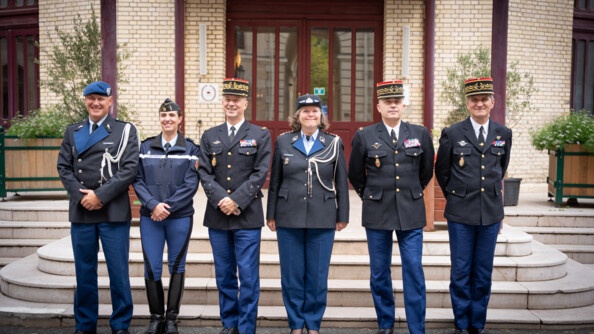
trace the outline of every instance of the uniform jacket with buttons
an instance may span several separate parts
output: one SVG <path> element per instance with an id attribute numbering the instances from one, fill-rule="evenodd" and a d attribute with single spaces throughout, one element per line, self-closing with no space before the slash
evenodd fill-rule
<path id="1" fill-rule="evenodd" d="M 131 124 L 127 143 L 121 143 L 126 123 L 107 116 L 102 125 L 89 135 L 89 120 L 68 126 L 65 131 L 58 158 L 57 167 L 60 178 L 69 196 L 69 221 L 77 223 L 120 222 L 131 221 L 131 212 L 128 192 L 128 188 L 134 180 L 138 171 L 139 143 L 136 127 Z M 80 202 L 84 194 L 79 191 L 81 189 L 92 189 L 103 204 L 102 209 L 89 211 L 82 206 Z M 105 167 L 101 167 L 106 152 L 115 158 L 120 147 L 126 146 L 119 163 L 106 162 Z M 113 176 L 109 175 L 110 166 Z"/>
<path id="2" fill-rule="evenodd" d="M 426 128 L 401 121 L 397 143 L 394 144 L 383 122 L 363 128 L 356 132 L 352 144 L 352 150 L 349 162 L 349 179 L 355 190 L 362 200 L 362 223 L 364 227 L 383 230 L 409 230 L 421 228 L 426 225 L 425 210 L 423 191 L 433 176 L 434 149 L 432 140 Z"/>
<path id="3" fill-rule="evenodd" d="M 491 120 L 484 146 L 480 146 L 476 135 L 469 118 L 442 130 L 437 157 L 435 171 L 437 180 L 447 200 L 444 216 L 451 221 L 472 225 L 488 225 L 500 222 L 504 217 L 502 193 L 502 180 L 506 172 L 509 162 L 512 143 L 512 130 Z"/>
<path id="4" fill-rule="evenodd" d="M 228 131 L 226 123 L 221 124 L 206 131 L 201 138 L 199 176 L 208 201 L 205 212 L 204 223 L 206 227 L 225 230 L 260 227 L 264 225 L 264 217 L 261 199 L 263 195 L 261 189 L 266 179 L 270 161 L 271 150 L 270 133 L 268 129 L 244 121 L 231 142 L 229 140 Z M 225 215 L 218 207 L 219 201 L 228 196 L 237 203 L 241 211 L 239 215 Z"/>
<path id="5" fill-rule="evenodd" d="M 276 219 L 276 227 L 293 228 L 336 228 L 336 223 L 341 222 L 348 223 L 349 214 L 348 182 L 342 141 L 338 137 L 335 145 L 336 153 L 330 152 L 331 144 L 336 136 L 320 131 L 308 155 L 305 150 L 300 132 L 292 132 L 281 134 L 276 141 L 272 165 L 267 204 L 267 219 Z M 311 165 L 311 192 L 308 193 L 308 169 Z M 312 163 L 314 158 L 321 160 L 316 164 Z"/>
<path id="6" fill-rule="evenodd" d="M 176 142 L 166 153 L 162 145 L 162 134 L 148 138 L 142 142 L 140 152 L 140 160 L 138 173 L 133 186 L 142 204 L 140 211 L 141 215 L 150 217 L 153 209 L 161 202 L 169 205 L 170 218 L 188 217 L 194 215 L 193 198 L 198 188 L 199 183 L 197 170 L 198 164 L 199 147 L 192 141 L 186 138 L 179 132 Z"/>

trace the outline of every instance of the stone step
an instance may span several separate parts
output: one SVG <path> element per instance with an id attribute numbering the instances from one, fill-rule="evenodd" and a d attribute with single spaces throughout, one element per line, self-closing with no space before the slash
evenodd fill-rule
<path id="1" fill-rule="evenodd" d="M 55 239 L 0 239 L 0 257 L 11 258 L 18 259 L 30 255 L 34 253 L 41 247 L 55 241 Z"/>
<path id="2" fill-rule="evenodd" d="M 531 250 L 530 255 L 520 256 L 496 256 L 493 279 L 501 281 L 523 281 L 546 280 L 560 278 L 566 274 L 565 265 L 567 255 L 536 242 L 530 242 L 527 247 Z M 56 275 L 74 276 L 73 256 L 70 238 L 66 237 L 58 241 L 53 242 L 39 249 L 38 254 L 39 258 L 38 267 L 41 271 Z M 369 279 L 369 256 L 365 254 L 358 255 L 333 253 L 331 261 L 330 278 L 357 279 Z M 428 245 L 425 245 L 428 253 L 424 255 L 423 260 L 426 278 L 430 280 L 449 280 L 450 268 L 450 261 L 448 252 L 437 252 Z M 201 253 L 193 252 L 187 254 L 186 269 L 187 274 L 194 277 L 214 278 L 214 270 L 213 257 L 209 247 L 204 249 Z M 279 278 L 280 274 L 278 254 L 261 253 L 261 278 Z M 143 257 L 141 251 L 132 251 L 130 255 L 130 275 L 142 277 L 144 272 Z M 395 254 L 392 261 L 393 279 L 401 279 L 401 258 Z M 99 271 L 100 275 L 107 276 L 107 271 L 102 252 L 100 255 L 100 262 Z M 163 256 L 164 268 L 166 268 L 166 255 Z"/>
<path id="3" fill-rule="evenodd" d="M 591 279 L 594 275 L 594 270 L 569 259 L 566 264 L 567 275 L 558 279 L 534 282 L 508 281 L 493 281 L 490 308 L 533 309 L 549 309 L 583 307 L 594 304 L 594 283 Z M 75 287 L 75 276 L 52 275 L 41 271 L 37 268 L 38 256 L 34 254 L 9 264 L 0 271 L 2 293 L 9 297 L 25 301 L 48 303 L 70 303 Z M 328 305 L 339 307 L 373 307 L 367 279 L 329 279 Z M 218 294 L 214 278 L 187 275 L 184 293 L 184 303 L 195 305 L 218 305 Z M 450 308 L 449 280 L 427 280 L 427 307 L 436 308 Z M 282 306 L 280 279 L 260 279 L 261 291 L 260 306 Z M 132 294 L 135 303 L 144 303 L 146 296 L 143 277 L 131 277 Z M 101 303 L 109 303 L 108 277 L 100 276 L 99 281 L 100 299 Z M 394 291 L 398 305 L 402 305 L 402 280 L 393 279 Z M 168 280 L 164 278 L 164 285 L 167 286 Z"/>
<path id="4" fill-rule="evenodd" d="M 15 201 L 5 202 L 0 205 L 0 221 L 17 221 L 34 222 L 38 221 L 49 222 L 68 222 L 68 200 L 60 199 L 54 200 L 22 201 Z"/>
<path id="5" fill-rule="evenodd" d="M 487 315 L 487 327 L 493 329 L 519 328 L 536 330 L 541 329 L 573 329 L 594 324 L 594 305 L 576 308 L 548 310 L 504 309 L 489 308 Z M 28 302 L 11 298 L 0 294 L 0 325 L 9 326 L 23 326 L 23 319 L 27 320 L 27 327 L 50 328 L 56 328 L 60 327 L 73 328 L 74 324 L 73 308 L 71 303 L 55 304 Z M 322 328 L 353 328 L 370 329 L 377 328 L 375 310 L 371 307 L 335 307 L 331 306 L 326 308 L 322 324 Z M 179 320 L 179 326 L 182 331 L 190 327 L 220 327 L 219 309 L 217 305 L 202 305 L 188 304 L 184 297 L 180 311 Z M 260 306 L 258 308 L 258 327 L 287 327 L 286 311 L 283 306 Z M 447 308 L 426 308 L 426 328 L 452 328 L 453 316 L 451 309 Z M 134 304 L 134 313 L 131 326 L 146 326 L 150 315 L 146 301 Z M 108 327 L 111 310 L 111 304 L 99 304 L 99 326 Z M 396 306 L 396 318 L 395 329 L 402 331 L 406 330 L 406 320 L 405 311 L 401 304 Z"/>
<path id="6" fill-rule="evenodd" d="M 536 227 L 518 226 L 517 229 L 533 236 L 535 240 L 537 240 L 548 245 L 559 244 L 588 245 L 594 245 L 594 227 Z"/>
<path id="7" fill-rule="evenodd" d="M 570 258 L 575 261 L 579 262 L 583 264 L 590 264 L 594 265 L 594 245 L 554 245 L 550 245 L 550 246 L 564 253 Z"/>
<path id="8" fill-rule="evenodd" d="M 0 239 L 59 239 L 69 235 L 70 233 L 70 223 L 66 222 L 56 222 L 52 221 L 48 222 L 36 221 L 0 221 Z"/>

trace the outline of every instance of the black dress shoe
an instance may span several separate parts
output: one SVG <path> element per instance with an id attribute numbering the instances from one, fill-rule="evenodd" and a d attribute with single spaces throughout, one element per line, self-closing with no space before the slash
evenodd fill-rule
<path id="1" fill-rule="evenodd" d="M 234 327 L 235 328 L 222 328 L 224 329 L 220 331 L 219 334 L 239 334 L 238 329 Z"/>
<path id="2" fill-rule="evenodd" d="M 486 334 L 486 331 L 483 329 L 472 329 L 468 332 L 471 334 Z"/>
<path id="3" fill-rule="evenodd" d="M 469 334 L 468 330 L 464 329 L 463 330 L 457 329 L 456 329 L 454 333 L 455 334 Z"/>
<path id="4" fill-rule="evenodd" d="M 393 328 L 388 328 L 390 329 L 379 329 L 376 334 L 393 334 Z"/>
<path id="5" fill-rule="evenodd" d="M 120 329 L 122 330 L 118 330 L 112 331 L 112 334 L 129 334 L 129 331 L 126 329 Z"/>
<path id="6" fill-rule="evenodd" d="M 76 334 L 96 334 L 96 331 L 89 331 L 77 330 L 73 333 Z"/>

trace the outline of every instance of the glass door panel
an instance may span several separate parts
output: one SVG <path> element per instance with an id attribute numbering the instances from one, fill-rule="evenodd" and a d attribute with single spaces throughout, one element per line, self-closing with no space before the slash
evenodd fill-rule
<path id="1" fill-rule="evenodd" d="M 252 90 L 253 99 L 255 98 L 256 120 L 270 121 L 274 120 L 275 100 L 274 100 L 277 81 L 275 77 L 275 72 L 276 56 L 275 52 L 276 48 L 276 36 L 274 27 L 257 27 L 257 38 L 256 47 L 254 51 L 256 58 L 257 81 L 255 86 L 257 90 Z"/>
<path id="2" fill-rule="evenodd" d="M 375 77 L 374 64 L 375 58 L 374 47 L 374 33 L 373 29 L 357 29 L 356 35 L 355 52 L 355 63 L 356 69 L 355 73 L 356 79 L 354 82 L 355 86 L 354 92 L 355 96 L 355 109 L 356 111 L 354 120 L 360 122 L 373 122 L 375 92 Z"/>
<path id="3" fill-rule="evenodd" d="M 353 67 L 352 60 L 352 29 L 348 28 L 338 28 L 334 30 L 333 64 L 332 95 L 332 111 L 333 121 L 351 121 L 352 83 L 352 71 Z"/>
<path id="4" fill-rule="evenodd" d="M 298 49 L 298 40 L 297 27 L 281 27 L 279 34 L 279 77 L 278 81 L 279 85 L 278 112 L 279 116 L 277 120 L 286 122 L 293 113 L 298 91 L 298 72 L 299 68 Z"/>
<path id="5" fill-rule="evenodd" d="M 319 95 L 322 101 L 322 110 L 324 114 L 328 115 L 328 97 L 326 92 L 329 92 L 329 79 L 330 81 L 329 72 L 329 48 L 330 44 L 329 37 L 329 28 L 312 28 L 310 36 L 310 71 L 309 75 L 310 79 L 309 89 L 309 93 L 315 94 Z"/>

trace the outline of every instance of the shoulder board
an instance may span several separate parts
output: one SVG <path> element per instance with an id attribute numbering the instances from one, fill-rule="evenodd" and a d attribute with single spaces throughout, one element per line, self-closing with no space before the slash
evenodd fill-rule
<path id="1" fill-rule="evenodd" d="M 152 136 L 148 137 L 141 141 L 143 142 L 151 140 L 157 137 L 158 136 Z"/>
<path id="2" fill-rule="evenodd" d="M 361 127 L 357 130 L 362 131 L 364 130 L 364 127 Z"/>
<path id="3" fill-rule="evenodd" d="M 196 145 L 195 141 L 193 139 L 186 137 L 185 138 L 186 140 L 191 142 Z"/>
<path id="4" fill-rule="evenodd" d="M 338 135 L 333 133 L 327 132 L 324 133 L 331 136 L 339 137 L 338 136 Z"/>
<path id="5" fill-rule="evenodd" d="M 282 133 L 278 136 L 281 136 L 287 134 L 293 133 L 296 131 L 287 131 Z"/>
<path id="6" fill-rule="evenodd" d="M 265 126 L 261 127 L 261 130 L 264 130 L 262 131 L 267 130 L 267 127 L 263 127 Z"/>

